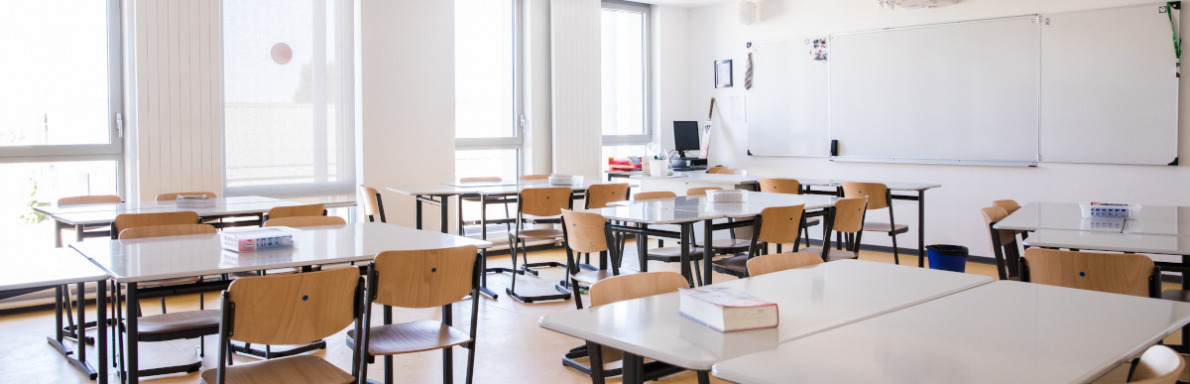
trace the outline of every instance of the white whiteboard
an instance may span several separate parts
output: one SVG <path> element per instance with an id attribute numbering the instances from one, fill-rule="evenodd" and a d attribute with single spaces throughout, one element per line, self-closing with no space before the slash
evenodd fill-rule
<path id="1" fill-rule="evenodd" d="M 831 138 L 839 141 L 839 160 L 881 161 L 1029 164 L 1036 162 L 1038 151 L 1040 24 L 1034 16 L 833 35 L 830 41 L 829 119 Z"/>
<path id="2" fill-rule="evenodd" d="M 829 126 L 826 112 L 829 75 L 828 62 L 812 60 L 806 38 L 784 41 L 753 43 L 753 86 L 747 93 L 748 150 L 754 156 L 790 156 L 829 157 Z"/>
<path id="3" fill-rule="evenodd" d="M 1100 10 L 1046 15 L 1043 22 L 1042 114 L 1040 144 L 1042 161 L 1058 162 L 1167 165 L 1177 158 L 1177 134 L 1178 82 L 1176 75 L 1176 58 L 1169 15 L 1162 13 L 1158 4 Z"/>

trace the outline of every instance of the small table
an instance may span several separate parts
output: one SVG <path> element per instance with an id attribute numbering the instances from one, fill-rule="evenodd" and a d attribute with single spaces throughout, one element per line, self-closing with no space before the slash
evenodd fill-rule
<path id="1" fill-rule="evenodd" d="M 1130 359 L 1190 321 L 1190 304 L 1177 302 L 1009 281 L 999 281 L 824 332 L 781 344 L 775 348 L 726 360 L 714 366 L 713 375 L 728 380 L 747 383 L 851 383 L 870 382 L 893 383 L 1060 383 L 1089 382 Z"/>
<path id="2" fill-rule="evenodd" d="M 922 303 L 992 282 L 989 277 L 853 260 L 841 260 L 811 267 L 789 270 L 717 284 L 743 290 L 754 296 L 777 303 L 780 313 L 780 326 L 774 329 L 719 333 L 682 316 L 678 311 L 679 293 L 670 293 L 578 310 L 553 313 L 542 317 L 538 324 L 547 329 L 625 351 L 625 367 L 638 365 L 642 356 L 691 370 L 708 370 L 717 362 L 754 352 L 774 348 L 779 344 Z M 637 370 L 625 368 L 624 383 L 640 383 Z M 844 355 L 832 354 L 836 359 Z"/>
<path id="3" fill-rule="evenodd" d="M 219 236 L 215 234 L 177 236 L 128 240 L 112 240 L 76 243 L 72 246 L 104 270 L 111 279 L 126 286 L 126 303 L 137 303 L 138 282 L 186 277 L 191 277 L 327 264 L 370 261 L 380 252 L 390 250 L 408 250 L 435 249 L 466 245 L 475 245 L 483 250 L 493 245 L 489 242 L 381 223 L 366 222 L 339 226 L 310 227 L 298 231 L 294 237 L 294 247 L 254 252 L 238 253 L 222 249 Z M 129 381 L 134 383 L 138 382 L 138 344 L 130 339 L 126 344 Z M 137 333 L 136 305 L 127 305 L 125 319 L 129 336 Z"/>
<path id="4" fill-rule="evenodd" d="M 0 299 L 14 297 L 50 288 L 55 288 L 55 336 L 47 338 L 50 345 L 67 359 L 70 364 L 93 380 L 97 380 L 102 384 L 108 382 L 107 363 L 107 342 L 106 286 L 107 274 L 72 249 L 51 249 L 35 256 L 30 255 L 9 258 L 4 267 L 0 269 Z M 96 349 L 98 357 L 98 371 L 88 363 L 86 357 L 85 294 L 84 283 L 97 282 L 97 326 Z M 70 284 L 76 284 L 78 307 L 77 322 L 74 328 L 79 351 L 73 351 L 64 344 L 63 307 L 69 305 L 69 292 L 65 287 Z"/>
<path id="5" fill-rule="evenodd" d="M 1020 231 L 1032 231 L 1040 229 L 1051 229 L 1121 233 L 1125 225 L 1125 219 L 1101 218 L 1083 218 L 1079 205 L 1075 203 L 1029 202 L 996 224 L 996 229 L 1002 229 Z"/>

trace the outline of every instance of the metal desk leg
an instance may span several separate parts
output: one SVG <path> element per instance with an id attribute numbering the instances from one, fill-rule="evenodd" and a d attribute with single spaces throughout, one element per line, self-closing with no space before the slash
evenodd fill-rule
<path id="1" fill-rule="evenodd" d="M 135 335 L 138 335 L 138 316 L 137 311 L 139 299 L 137 289 L 137 283 L 127 283 L 125 299 L 125 324 L 126 330 L 124 336 L 124 343 L 126 350 L 126 355 L 122 359 L 126 361 L 124 374 L 126 375 L 128 383 L 137 384 L 139 380 L 138 342 Z"/>
<path id="2" fill-rule="evenodd" d="M 703 268 L 704 278 L 702 284 L 707 285 L 712 284 L 712 266 L 713 250 L 711 246 L 712 242 L 713 230 L 712 231 L 713 220 L 704 220 L 704 240 L 703 255 L 704 270 Z"/>
<path id="3" fill-rule="evenodd" d="M 638 253 L 639 265 L 639 270 L 642 272 L 648 272 L 647 240 L 648 236 L 642 233 L 638 233 L 636 236 L 636 244 Z M 647 225 L 643 224 L 639 224 L 639 226 L 642 231 L 647 229 Z"/>
<path id="4" fill-rule="evenodd" d="M 680 262 L 681 266 L 680 269 L 682 276 L 686 278 L 690 286 L 695 286 L 690 265 L 690 248 L 693 227 L 692 223 L 682 223 L 680 226 Z M 625 369 L 625 382 L 628 382 L 628 369 L 626 365 Z M 627 365 L 628 356 L 626 353 L 624 360 Z"/>
<path id="5" fill-rule="evenodd" d="M 623 359 L 622 382 L 626 384 L 638 384 L 643 383 L 643 358 L 637 355 L 625 352 L 623 354 Z"/>
<path id="6" fill-rule="evenodd" d="M 97 315 L 97 328 L 96 353 L 98 356 L 98 384 L 107 384 L 108 380 L 107 343 L 107 294 L 106 290 L 107 286 L 107 281 L 99 281 L 97 284 L 97 297 L 96 301 Z"/>
<path id="7" fill-rule="evenodd" d="M 76 236 L 76 242 L 80 242 L 83 241 L 84 237 L 84 226 L 80 224 L 75 226 Z"/>
<path id="8" fill-rule="evenodd" d="M 487 265 L 486 254 L 486 249 L 480 249 L 479 252 L 480 257 L 481 269 L 485 272 L 480 274 L 481 285 L 479 289 L 482 294 L 493 300 L 497 299 L 498 295 L 486 286 L 487 280 L 486 276 L 488 271 Z M 498 273 L 500 271 L 495 271 Z"/>
<path id="9" fill-rule="evenodd" d="M 78 313 L 77 317 L 78 325 L 76 331 L 78 336 L 77 359 L 72 359 L 71 363 L 82 372 L 86 373 L 91 380 L 97 379 L 97 373 L 94 368 L 90 366 L 86 359 L 86 346 L 85 295 L 84 283 L 77 283 L 76 287 L 77 291 Z M 106 324 L 98 323 L 96 328 L 102 328 Z M 97 312 L 102 312 L 102 308 L 97 308 Z M 103 355 L 102 349 L 96 353 Z M 68 299 L 66 305 L 70 304 Z M 67 297 L 69 292 L 66 292 Z"/>
<path id="10" fill-rule="evenodd" d="M 441 233 L 449 233 L 448 224 L 448 205 L 449 197 L 443 195 L 441 202 Z"/>
<path id="11" fill-rule="evenodd" d="M 918 190 L 918 208 L 919 220 L 918 229 L 919 251 L 919 268 L 923 268 L 926 256 L 924 245 L 924 206 L 925 202 L 924 198 L 925 190 Z"/>
<path id="12" fill-rule="evenodd" d="M 419 230 L 423 229 L 422 218 L 422 213 L 423 203 L 421 199 L 422 197 L 420 194 L 415 197 L 415 228 Z"/>

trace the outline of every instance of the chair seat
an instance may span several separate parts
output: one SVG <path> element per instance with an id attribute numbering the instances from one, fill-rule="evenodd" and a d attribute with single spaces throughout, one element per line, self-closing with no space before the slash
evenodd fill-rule
<path id="1" fill-rule="evenodd" d="M 831 261 L 847 259 L 858 259 L 857 253 L 845 250 L 831 249 L 828 255 L 828 260 L 825 261 Z M 800 250 L 799 252 L 805 252 L 812 253 L 820 255 L 822 254 L 822 248 L 818 247 L 811 247 Z"/>
<path id="2" fill-rule="evenodd" d="M 742 277 L 746 275 L 747 267 L 747 261 L 750 259 L 745 255 L 741 255 L 728 258 L 719 259 L 712 262 L 712 266 L 715 271 L 739 277 Z"/>
<path id="3" fill-rule="evenodd" d="M 424 320 L 397 324 L 374 326 L 370 328 L 370 339 L 368 345 L 368 354 L 375 356 L 380 356 L 425 351 L 450 347 L 468 343 L 472 341 L 469 335 L 438 321 Z M 354 330 L 348 330 L 348 340 L 355 340 Z"/>
<path id="4" fill-rule="evenodd" d="M 558 229 L 547 228 L 545 229 L 525 229 L 517 233 L 518 238 L 525 239 L 552 239 L 562 237 L 563 235 L 562 231 Z"/>
<path id="5" fill-rule="evenodd" d="M 734 253 L 745 252 L 749 250 L 751 243 L 749 240 L 732 239 L 728 238 L 721 239 L 714 239 L 711 244 L 712 250 L 718 253 Z"/>
<path id="6" fill-rule="evenodd" d="M 664 247 L 647 250 L 646 260 L 668 262 L 680 262 L 681 252 L 681 248 L 678 246 L 671 246 L 669 247 Z M 691 259 L 693 260 L 701 258 L 701 254 L 704 252 L 702 248 L 691 246 L 690 251 Z"/>
<path id="7" fill-rule="evenodd" d="M 889 233 L 894 235 L 896 234 L 908 232 L 908 225 L 898 224 L 894 227 L 887 223 L 883 223 L 865 222 L 863 228 L 864 231 L 880 232 Z"/>
<path id="8" fill-rule="evenodd" d="M 1190 302 L 1190 290 L 1163 290 L 1161 296 L 1162 298 L 1166 300 L 1180 301 L 1183 302 Z"/>
<path id="9" fill-rule="evenodd" d="M 138 331 L 140 335 L 152 335 L 209 329 L 211 334 L 217 333 L 221 318 L 221 310 L 203 310 L 199 311 L 193 311 L 173 312 L 159 315 L 143 316 L 138 319 Z"/>
<path id="10" fill-rule="evenodd" d="M 299 355 L 247 363 L 240 363 L 226 367 L 226 382 L 231 383 L 338 383 L 342 384 L 355 382 L 355 378 L 348 373 L 319 357 L 311 355 Z M 213 384 L 217 382 L 217 369 L 209 369 L 202 372 L 200 376 L 202 384 Z"/>
<path id="11" fill-rule="evenodd" d="M 815 218 L 811 218 L 806 220 L 806 226 L 808 227 L 817 225 L 821 223 L 820 219 L 816 217 Z"/>
<path id="12" fill-rule="evenodd" d="M 601 280 L 616 276 L 611 270 L 593 270 L 595 271 L 585 270 L 574 275 L 573 274 L 573 279 L 588 285 L 593 284 Z M 622 271 L 621 275 L 625 274 Z"/>
<path id="13" fill-rule="evenodd" d="M 182 278 L 168 279 L 160 280 L 146 281 L 138 283 L 138 288 L 152 288 L 166 286 L 176 285 L 191 284 L 199 282 L 201 278 L 195 277 L 184 277 Z"/>

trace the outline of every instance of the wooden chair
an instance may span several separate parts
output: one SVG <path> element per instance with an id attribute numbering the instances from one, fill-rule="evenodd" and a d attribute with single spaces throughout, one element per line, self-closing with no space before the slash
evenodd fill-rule
<path id="1" fill-rule="evenodd" d="M 697 187 L 695 188 L 691 188 L 687 190 L 686 195 L 689 196 L 706 196 L 708 191 L 718 191 L 724 189 L 720 187 Z"/>
<path id="2" fill-rule="evenodd" d="M 1020 257 L 1016 241 L 1015 232 L 1010 230 L 999 230 L 995 228 L 996 224 L 1008 215 L 1004 208 L 994 206 L 990 207 L 982 208 L 981 212 L 986 226 L 989 230 L 991 242 L 997 266 L 998 275 L 1000 280 L 1005 280 L 1019 276 L 1017 269 Z"/>
<path id="3" fill-rule="evenodd" d="M 143 316 L 138 318 L 138 333 L 129 339 L 134 342 L 153 342 L 195 338 L 199 338 L 200 357 L 205 354 L 204 344 L 202 340 L 204 336 L 217 334 L 219 330 L 220 310 L 204 310 L 204 294 L 200 291 L 199 310 L 167 313 L 163 294 L 161 298 L 162 314 Z M 214 234 L 218 231 L 213 225 L 189 223 L 191 224 L 175 224 L 136 226 L 126 228 L 119 233 L 119 239 L 124 240 L 172 236 L 207 234 Z M 145 376 L 196 371 L 201 367 L 201 360 L 189 364 L 140 370 L 141 374 Z M 140 289 L 197 283 L 201 281 L 201 277 L 185 277 L 181 278 L 141 282 L 137 284 Z M 125 333 L 125 328 L 122 321 L 115 336 L 122 349 L 123 338 L 118 335 Z"/>
<path id="4" fill-rule="evenodd" d="M 758 256 L 748 260 L 747 265 L 748 275 L 752 277 L 785 270 L 805 267 L 820 264 L 823 262 L 820 256 L 816 254 L 804 252 L 794 252 L 790 253 L 781 253 Z"/>
<path id="5" fill-rule="evenodd" d="M 1015 200 L 1007 199 L 999 200 L 993 201 L 993 206 L 998 207 L 1005 209 L 1008 214 L 1013 213 L 1021 207 Z"/>
<path id="6" fill-rule="evenodd" d="M 84 195 L 80 196 L 70 196 L 60 198 L 57 202 L 58 207 L 64 207 L 77 205 L 98 204 L 118 204 L 123 202 L 119 196 L 113 195 Z M 78 238 L 87 237 L 95 237 L 112 236 L 110 233 L 110 225 L 102 225 L 83 226 L 83 234 L 79 234 Z M 55 221 L 55 230 L 59 237 L 63 229 L 71 229 L 71 226 Z M 58 246 L 64 246 L 60 240 Z"/>
<path id="7" fill-rule="evenodd" d="M 278 218 L 302 216 L 326 216 L 326 211 L 324 204 L 314 204 L 276 207 L 270 209 L 265 216 L 265 221 Z"/>
<path id="8" fill-rule="evenodd" d="M 891 203 L 891 195 L 886 185 L 878 183 L 842 182 L 844 197 L 868 197 L 867 210 L 874 210 L 888 208 L 889 218 L 889 223 L 877 222 L 863 224 L 863 230 L 867 231 L 887 233 L 891 238 L 895 264 L 899 264 L 899 252 L 896 235 L 908 232 L 908 225 L 896 224 Z"/>
<path id="9" fill-rule="evenodd" d="M 640 192 L 632 196 L 631 201 L 639 201 L 659 199 L 672 199 L 677 197 L 676 193 L 669 191 L 653 191 L 649 192 Z"/>
<path id="10" fill-rule="evenodd" d="M 295 216 L 291 217 L 274 218 L 265 222 L 265 227 L 282 226 L 298 228 L 299 227 L 346 225 L 346 220 L 341 217 L 335 216 Z"/>
<path id="11" fill-rule="evenodd" d="M 767 253 L 768 244 L 777 244 L 777 252 L 781 253 L 781 243 L 794 243 L 793 251 L 796 252 L 800 230 L 803 222 L 804 205 L 765 208 L 755 220 L 753 228 L 753 235 L 747 254 L 713 261 L 712 268 L 718 272 L 742 278 L 748 276 L 748 263 L 751 258 Z"/>
<path id="12" fill-rule="evenodd" d="M 1173 384 L 1177 382 L 1186 365 L 1185 361 L 1180 354 L 1167 346 L 1155 345 L 1148 348 L 1143 354 L 1130 374 L 1128 383 L 1143 384 Z"/>
<path id="13" fill-rule="evenodd" d="M 570 298 L 569 292 L 550 295 L 526 296 L 515 293 L 517 274 L 538 274 L 530 268 L 548 267 L 568 267 L 563 263 L 550 261 L 546 262 L 529 263 L 527 259 L 527 240 L 557 240 L 565 238 L 562 230 L 557 228 L 525 228 L 525 224 L 556 224 L 560 222 L 559 217 L 564 209 L 572 209 L 572 189 L 568 187 L 553 187 L 551 188 L 523 188 L 518 196 L 518 207 L 515 220 L 515 232 L 509 232 L 509 243 L 512 260 L 512 285 L 505 290 L 510 296 L 519 301 L 528 303 L 547 300 L 565 300 Z M 518 251 L 524 259 L 524 263 L 518 270 L 517 261 Z"/>
<path id="14" fill-rule="evenodd" d="M 386 221 L 381 194 L 374 188 L 361 185 L 358 187 L 363 198 L 362 200 L 364 213 L 369 222 L 374 222 L 378 220 L 384 224 Z"/>
<path id="15" fill-rule="evenodd" d="M 174 192 L 172 193 L 162 193 L 157 195 L 155 200 L 158 202 L 176 201 L 179 195 L 185 195 L 189 196 L 194 195 L 202 195 L 208 198 L 215 198 L 218 196 L 212 192 Z"/>
<path id="16" fill-rule="evenodd" d="M 1037 248 L 1028 248 L 1021 260 L 1021 281 L 1072 288 L 1145 297 L 1160 297 L 1160 270 L 1148 256 L 1133 254 L 1115 254 L 1069 251 Z"/>
<path id="17" fill-rule="evenodd" d="M 613 277 L 599 281 L 591 286 L 589 292 L 592 306 L 606 305 L 621 301 L 674 292 L 682 288 L 690 288 L 685 278 L 675 272 L 646 272 Z M 590 354 L 591 367 L 604 368 L 605 363 L 621 359 L 622 351 L 588 342 L 587 349 Z M 659 362 L 649 362 L 644 367 L 645 374 L 643 378 L 646 381 L 652 380 L 681 371 L 683 369 Z M 592 369 L 590 375 L 594 384 L 604 383 L 605 377 L 622 373 L 621 368 L 615 369 Z M 699 383 L 709 383 L 709 374 L 705 371 L 698 371 Z"/>
<path id="18" fill-rule="evenodd" d="M 488 196 L 482 199 L 477 195 L 460 195 L 460 206 L 457 210 L 458 219 L 458 235 L 465 236 L 465 225 L 478 225 L 485 226 L 481 231 L 486 241 L 486 226 L 489 222 L 487 215 L 487 205 L 500 204 L 504 205 L 505 217 L 497 221 L 506 223 L 506 230 L 510 230 L 508 223 L 512 221 L 510 219 L 509 203 L 515 201 L 515 199 L 503 196 Z M 462 202 L 470 202 L 479 204 L 481 217 L 479 221 L 469 221 L 464 220 Z M 467 177 L 458 179 L 462 183 L 493 182 L 502 182 L 502 178 L 494 176 L 483 176 L 479 177 Z"/>
<path id="19" fill-rule="evenodd" d="M 120 214 L 116 216 L 111 225 L 112 238 L 117 239 L 122 231 L 129 228 L 149 226 L 180 224 L 199 224 L 199 217 L 197 213 L 192 211 L 178 211 L 176 212 L 142 213 L 130 214 Z"/>
<path id="20" fill-rule="evenodd" d="M 564 242 L 567 255 L 567 263 L 569 279 L 568 284 L 577 308 L 582 310 L 583 306 L 579 291 L 579 284 L 590 285 L 607 278 L 620 275 L 619 264 L 621 256 L 618 248 L 613 246 L 615 243 L 610 224 L 603 216 L 596 213 L 576 212 L 569 210 L 562 210 L 562 223 Z M 600 268 L 579 264 L 575 254 L 584 254 L 599 253 Z M 610 260 L 611 271 L 606 270 Z M 566 290 L 561 285 L 559 290 Z M 584 267 L 589 270 L 584 271 Z"/>
<path id="21" fill-rule="evenodd" d="M 836 201 L 834 207 L 832 232 L 842 239 L 841 249 L 827 251 L 828 244 L 824 244 L 824 248 L 808 248 L 803 251 L 815 253 L 821 256 L 825 252 L 827 256 L 823 258 L 824 262 L 843 259 L 858 259 L 858 254 L 862 238 L 862 233 L 865 225 L 864 218 L 866 213 L 867 197 L 842 198 Z M 824 242 L 830 240 L 831 232 L 824 237 Z"/>
<path id="22" fill-rule="evenodd" d="M 708 169 L 705 173 L 712 174 L 733 174 L 732 170 L 725 166 L 716 166 Z"/>
<path id="23" fill-rule="evenodd" d="M 748 240 L 736 238 L 737 234 L 735 229 L 729 230 L 730 238 L 713 239 L 711 246 L 712 250 L 715 254 L 734 254 L 747 252 L 752 243 Z M 719 187 L 696 187 L 687 190 L 687 196 L 705 196 L 708 191 L 718 191 L 723 189 Z"/>
<path id="24" fill-rule="evenodd" d="M 800 195 L 802 192 L 800 181 L 795 179 L 775 178 L 766 178 L 758 180 L 760 192 L 779 193 Z M 810 246 L 810 241 L 809 228 L 820 224 L 820 220 L 816 217 L 814 218 L 806 218 L 805 226 L 803 225 L 804 238 L 806 246 Z"/>
<path id="25" fill-rule="evenodd" d="M 658 239 L 658 248 L 648 249 L 646 252 L 646 257 L 639 262 L 656 261 L 671 263 L 680 261 L 680 247 L 675 246 L 665 247 L 663 239 Z M 639 201 L 663 199 L 673 199 L 678 196 L 672 191 L 651 191 L 649 192 L 640 192 L 632 196 L 631 201 Z M 702 250 L 692 245 L 690 253 L 701 253 Z M 699 264 L 695 263 L 696 267 Z"/>
<path id="26" fill-rule="evenodd" d="M 523 181 L 538 180 L 548 180 L 550 176 L 549 174 L 536 174 L 532 175 L 522 175 L 519 179 Z"/>
<path id="27" fill-rule="evenodd" d="M 603 208 L 608 206 L 611 202 L 626 201 L 629 199 L 630 187 L 628 183 L 620 183 L 616 184 L 598 184 L 592 185 L 588 188 L 584 202 L 584 209 L 590 209 Z"/>
<path id="28" fill-rule="evenodd" d="M 359 350 L 354 350 L 351 374 L 314 355 L 297 355 L 230 366 L 232 340 L 248 343 L 289 345 L 304 344 L 331 336 L 354 323 L 354 331 L 358 334 L 362 326 L 363 279 L 357 269 L 339 269 L 326 271 L 288 275 L 237 278 L 222 294 L 223 312 L 220 328 L 219 356 L 217 368 L 203 371 L 200 376 L 202 383 L 226 383 L 233 382 L 256 383 L 270 382 L 287 383 L 354 383 L 360 365 Z"/>
<path id="29" fill-rule="evenodd" d="M 443 349 L 443 383 L 452 383 L 452 347 L 461 346 L 468 349 L 467 382 L 472 382 L 478 320 L 479 287 L 477 283 L 479 271 L 478 251 L 474 244 L 460 247 L 426 250 L 380 252 L 368 268 L 368 283 L 364 329 L 360 350 L 364 352 L 358 377 L 367 378 L 367 362 L 378 356 L 385 356 L 385 383 L 393 383 L 393 355 L 439 349 Z M 426 320 L 392 324 L 391 307 L 418 308 L 441 307 L 441 321 Z M 457 329 L 452 326 L 452 303 L 462 300 L 469 295 L 471 302 L 469 332 Z M 384 313 L 384 325 L 372 326 L 374 304 L 382 304 Z M 358 331 L 349 331 L 348 337 L 353 340 Z"/>

